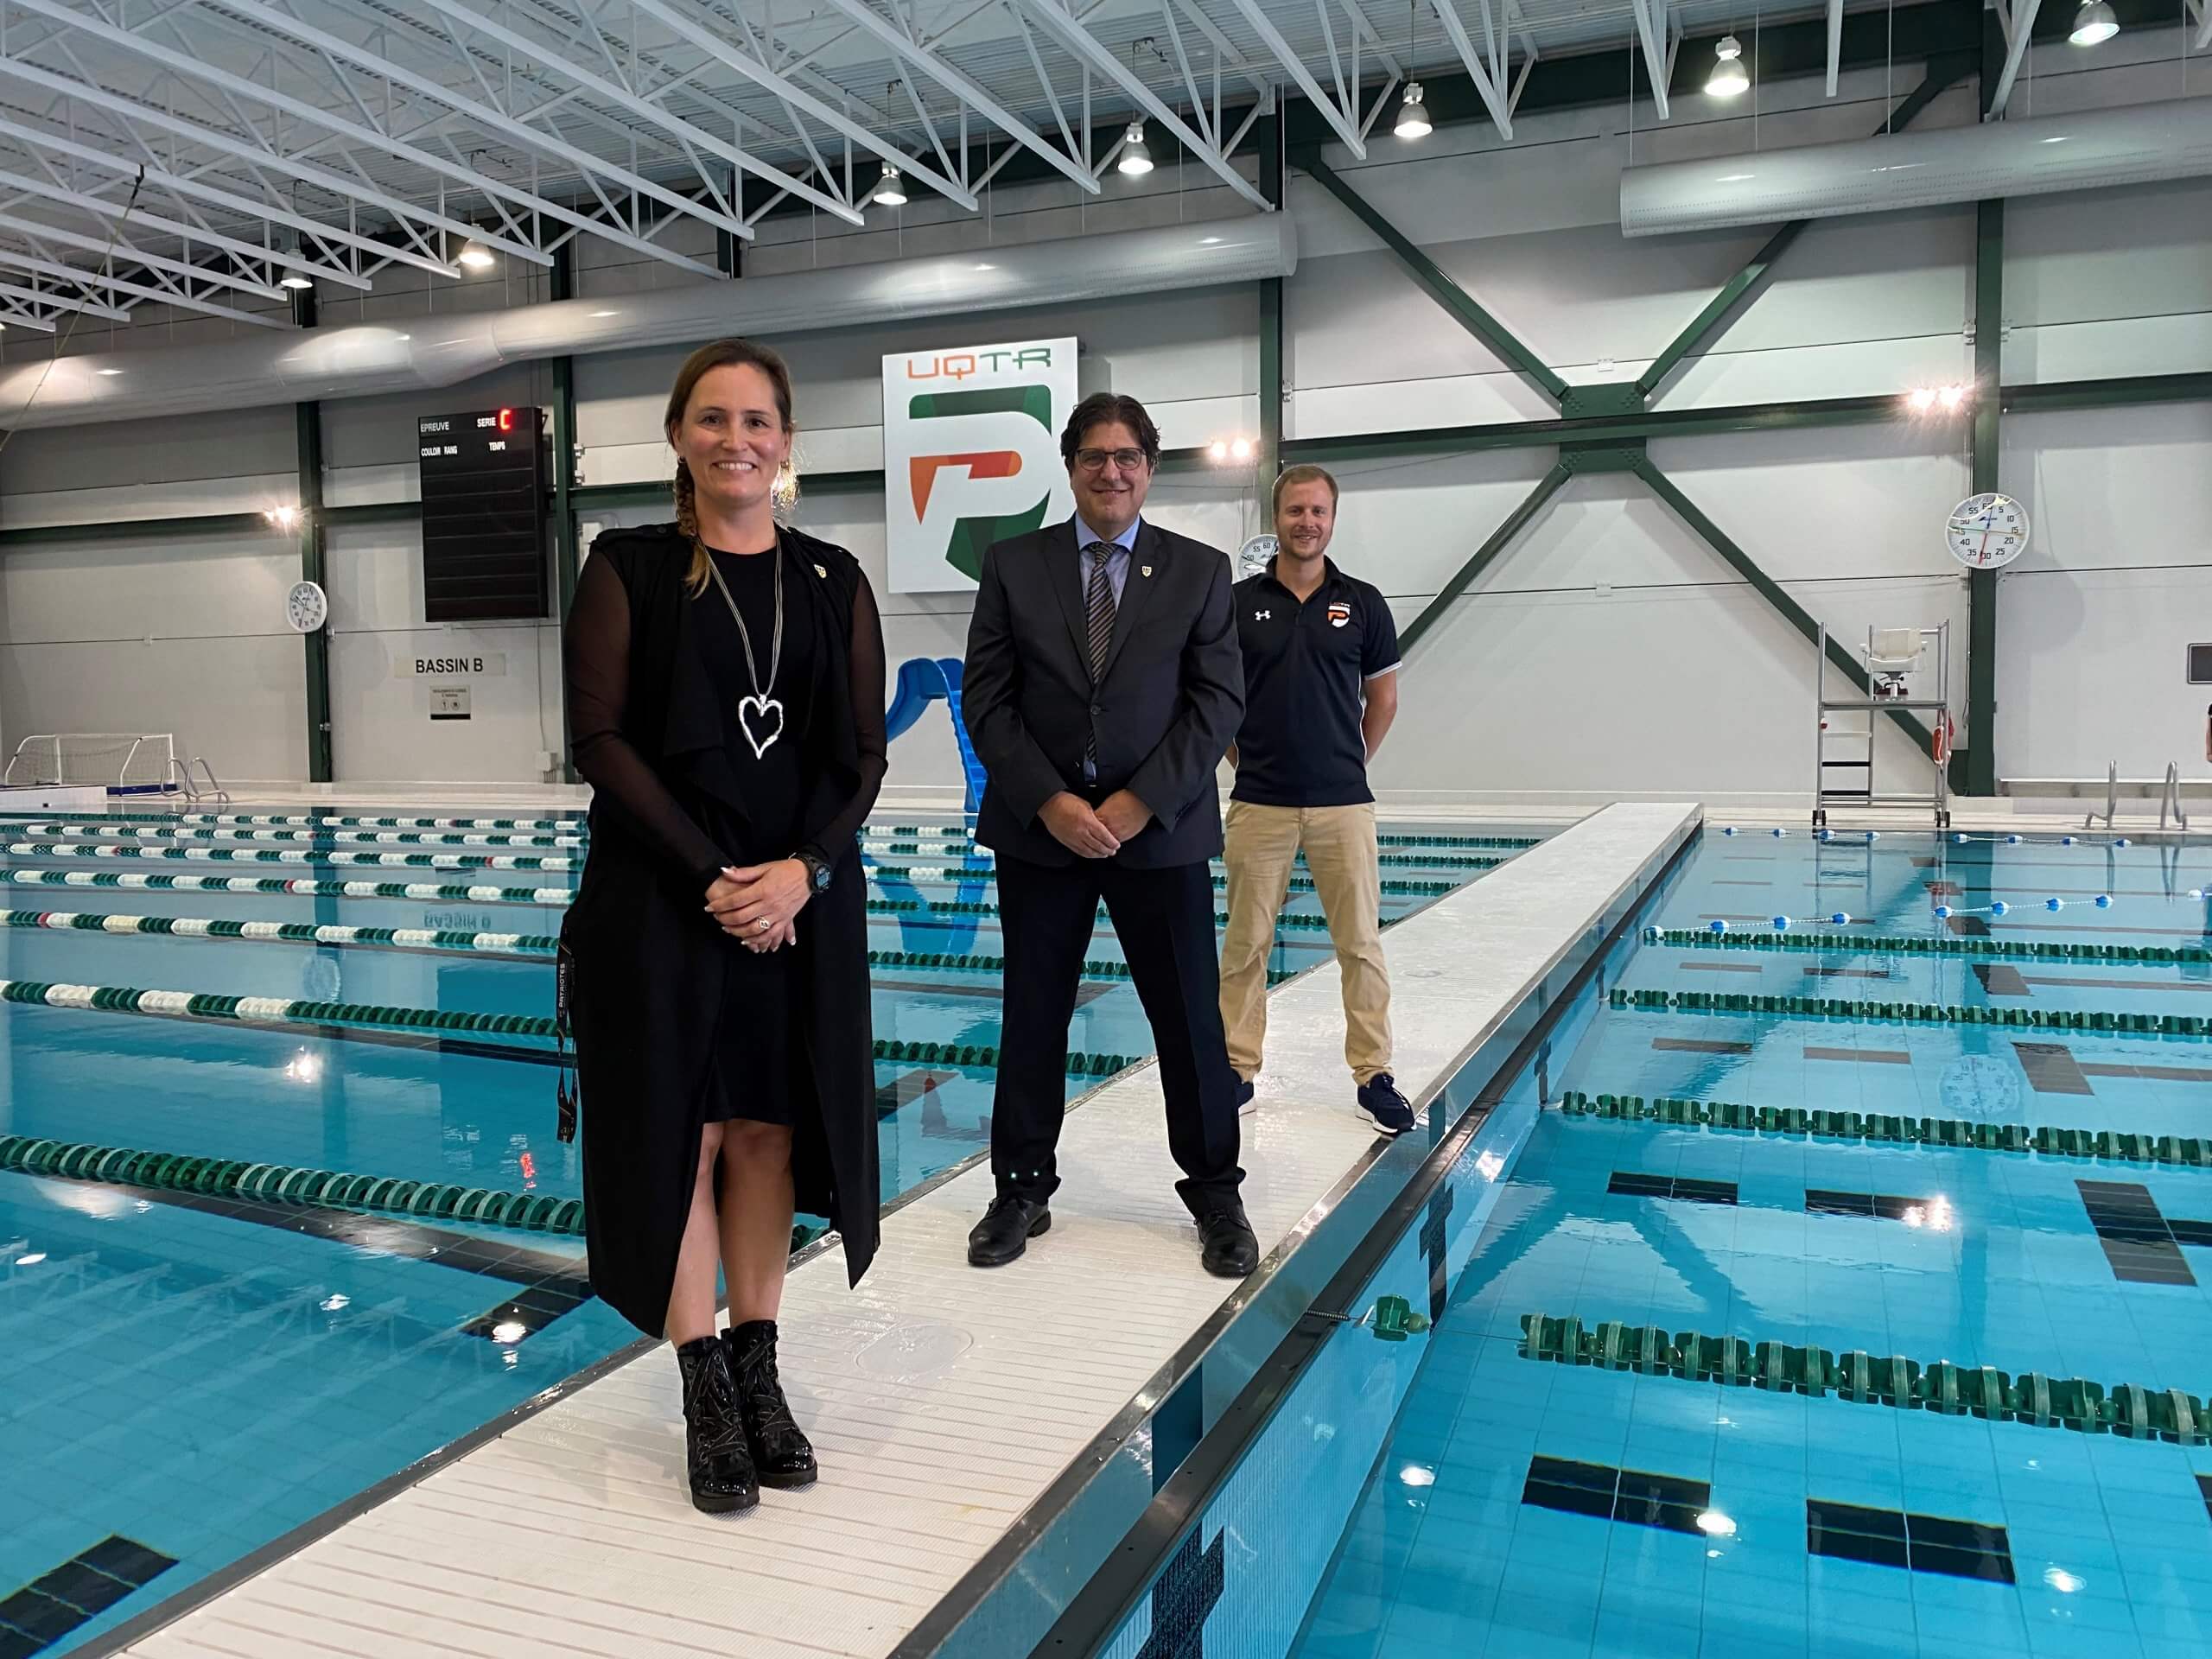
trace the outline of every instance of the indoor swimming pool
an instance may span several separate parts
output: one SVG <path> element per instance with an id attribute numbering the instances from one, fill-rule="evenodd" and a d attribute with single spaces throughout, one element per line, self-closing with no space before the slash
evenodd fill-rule
<path id="1" fill-rule="evenodd" d="M 1167 1631 L 1205 1630 L 1207 1653 L 1332 1659 L 1735 1659 L 1743 1653 L 2177 1659 L 2212 1650 L 2212 1446 L 2204 1414 L 2212 1327 L 2212 847 L 2083 837 L 1707 830 L 1599 959 L 1544 1042 L 1433 1119 L 1433 1177 L 1337 1325 L 1190 1526 L 1165 1529 L 1152 1576 L 1120 1623 L 1069 1650 L 1128 1656 L 1175 1651 Z M 1358 1463 L 1328 1485 L 1315 1473 L 1350 1440 Z"/>
<path id="2" fill-rule="evenodd" d="M 223 1571 L 528 1400 L 631 1347 L 635 1332 L 591 1298 L 582 1270 L 577 1148 L 555 1139 L 552 942 L 586 849 L 577 820 L 122 814 L 0 823 L 0 1659 L 72 1650 L 207 1574 Z M 867 831 L 883 1198 L 893 1202 L 985 1150 L 998 1027 L 997 921 L 991 868 L 961 824 L 883 821 Z M 1383 874 L 1386 926 L 1536 843 L 1541 830 L 1459 830 L 1388 826 Z M 1148 1033 L 1109 927 L 1100 927 L 1071 1034 L 1070 1096 L 1147 1052 Z M 1285 908 L 1271 970 L 1294 976 L 1329 954 L 1310 883 Z"/>

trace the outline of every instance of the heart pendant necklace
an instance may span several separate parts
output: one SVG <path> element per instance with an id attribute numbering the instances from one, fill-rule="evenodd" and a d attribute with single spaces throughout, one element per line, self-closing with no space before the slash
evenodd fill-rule
<path id="1" fill-rule="evenodd" d="M 740 631 L 753 693 L 739 700 L 738 724 L 758 760 L 784 733 L 784 705 L 780 699 L 769 696 L 779 672 L 785 614 L 783 575 L 779 543 L 763 556 L 773 560 L 773 619 L 770 670 L 766 687 L 760 680 L 747 626 L 710 553 L 709 569 Z"/>

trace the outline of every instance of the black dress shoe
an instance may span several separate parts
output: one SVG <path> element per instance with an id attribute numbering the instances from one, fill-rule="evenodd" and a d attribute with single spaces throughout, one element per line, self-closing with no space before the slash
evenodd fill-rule
<path id="1" fill-rule="evenodd" d="M 727 1347 L 719 1338 L 707 1337 L 682 1344 L 676 1351 L 683 1378 L 683 1406 L 687 1422 L 687 1471 L 694 1507 L 710 1514 L 750 1510 L 759 1502 L 759 1482 L 748 1445 Z"/>
<path id="2" fill-rule="evenodd" d="M 1048 1231 L 1052 1219 L 1048 1205 L 1008 1193 L 997 1196 L 969 1236 L 969 1261 L 972 1266 L 995 1267 L 1010 1263 L 1024 1254 L 1027 1240 Z"/>
<path id="3" fill-rule="evenodd" d="M 1259 1254 L 1256 1238 L 1240 1202 L 1232 1201 L 1209 1210 L 1197 1222 L 1202 1240 L 1202 1262 L 1207 1271 L 1219 1277 L 1241 1278 L 1249 1275 L 1258 1266 Z"/>
<path id="4" fill-rule="evenodd" d="M 819 1472 L 811 1445 L 797 1424 L 781 1388 L 777 1368 L 777 1329 L 773 1321 L 756 1320 L 734 1326 L 722 1336 L 728 1351 L 747 1443 L 761 1485 L 783 1491 L 813 1485 Z"/>

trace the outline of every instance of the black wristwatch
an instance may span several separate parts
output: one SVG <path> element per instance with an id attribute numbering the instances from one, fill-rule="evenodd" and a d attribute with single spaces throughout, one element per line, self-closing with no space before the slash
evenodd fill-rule
<path id="1" fill-rule="evenodd" d="M 802 848 L 791 855 L 805 868 L 810 891 L 817 893 L 824 892 L 830 887 L 833 874 L 832 866 L 810 849 Z"/>

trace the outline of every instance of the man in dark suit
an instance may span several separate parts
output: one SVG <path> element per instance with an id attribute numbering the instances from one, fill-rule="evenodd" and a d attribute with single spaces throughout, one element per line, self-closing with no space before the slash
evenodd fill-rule
<path id="1" fill-rule="evenodd" d="M 1242 656 L 1231 609 L 1230 561 L 1218 550 L 1147 524 L 1140 516 L 1160 451 L 1158 429 L 1135 398 L 1102 392 L 1078 404 L 1061 439 L 1077 510 L 1072 521 L 994 544 L 982 565 L 963 681 L 965 721 L 988 777 L 976 838 L 995 852 L 1004 943 L 1003 1033 L 992 1125 L 996 1198 L 969 1237 L 972 1264 L 1002 1266 L 1047 1229 L 1065 1097 L 1067 1036 L 1082 969 L 1103 898 L 1154 1035 L 1172 1151 L 1185 1176 L 1176 1189 L 1198 1223 L 1207 1270 L 1239 1278 L 1257 1266 L 1257 1244 L 1239 1198 L 1237 1088 L 1220 1024 L 1211 859 L 1224 844 L 1214 773 L 1243 716 Z"/>

